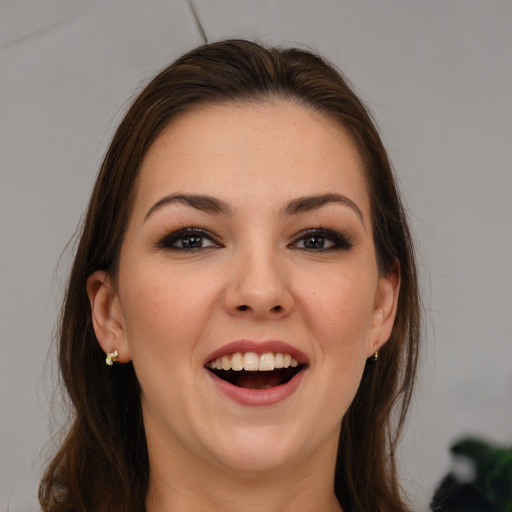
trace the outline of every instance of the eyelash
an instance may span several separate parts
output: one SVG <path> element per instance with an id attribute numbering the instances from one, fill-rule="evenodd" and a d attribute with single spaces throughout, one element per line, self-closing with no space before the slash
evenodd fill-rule
<path id="1" fill-rule="evenodd" d="M 354 246 L 347 237 L 338 232 L 322 228 L 313 228 L 300 232 L 288 247 L 292 247 L 301 241 L 317 238 L 323 241 L 328 240 L 333 243 L 330 247 L 313 248 L 304 247 L 300 249 L 310 252 L 321 252 L 335 250 L 349 250 Z"/>
<path id="2" fill-rule="evenodd" d="M 293 242 L 288 245 L 289 248 L 294 248 L 310 252 L 321 252 L 335 250 L 350 250 L 354 245 L 343 235 L 335 231 L 322 228 L 313 228 L 301 232 L 295 238 Z M 196 227 L 187 227 L 171 233 L 163 237 L 157 244 L 158 248 L 179 251 L 195 251 L 212 247 L 220 248 L 222 246 L 208 230 Z M 326 247 L 313 248 L 304 246 L 300 248 L 295 246 L 300 242 L 310 239 L 318 239 L 323 246 L 326 240 L 330 241 L 333 245 Z M 197 247 L 183 247 L 183 241 L 194 237 L 200 240 L 201 246 Z M 205 246 L 202 245 L 205 238 L 213 244 Z M 174 245 L 181 240 L 182 246 Z"/>
<path id="3" fill-rule="evenodd" d="M 220 243 L 216 241 L 214 236 L 206 229 L 194 227 L 187 227 L 171 233 L 163 237 L 157 245 L 159 248 L 180 251 L 194 251 L 212 247 L 223 247 Z M 181 240 L 189 239 L 195 237 L 201 240 L 201 247 L 186 247 L 174 245 Z M 202 240 L 207 239 L 213 243 L 205 247 L 202 246 Z"/>

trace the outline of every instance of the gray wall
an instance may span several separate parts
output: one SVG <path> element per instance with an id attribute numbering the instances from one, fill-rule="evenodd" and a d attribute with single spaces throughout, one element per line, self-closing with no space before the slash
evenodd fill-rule
<path id="1" fill-rule="evenodd" d="M 331 1 L 277 0 L 194 0 L 210 41 L 234 35 L 280 44 L 305 45 L 326 55 L 345 71 L 374 112 L 395 165 L 409 207 L 420 254 L 428 317 L 421 381 L 401 453 L 402 478 L 417 510 L 425 510 L 434 485 L 451 465 L 447 450 L 451 441 L 465 433 L 481 434 L 502 443 L 512 443 L 512 271 L 512 156 L 512 2 L 508 0 L 346 0 Z M 69 259 L 69 252 L 56 264 L 84 209 L 100 160 L 128 97 L 158 69 L 201 41 L 186 0 L 0 0 L 0 511 L 35 511 L 36 482 L 45 456 L 41 450 L 49 436 L 48 412 L 52 394 L 55 364 L 46 361 Z"/>

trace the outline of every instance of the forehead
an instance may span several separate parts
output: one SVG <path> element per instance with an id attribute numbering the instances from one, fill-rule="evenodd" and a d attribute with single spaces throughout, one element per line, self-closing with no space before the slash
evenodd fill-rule
<path id="1" fill-rule="evenodd" d="M 136 185 L 136 205 L 147 205 L 164 195 L 175 192 L 204 193 L 221 197 L 230 202 L 258 198 L 263 204 L 271 199 L 294 199 L 292 197 L 336 192 L 348 195 L 365 211 L 369 208 L 362 161 L 350 136 L 341 125 L 323 114 L 288 101 L 279 100 L 270 102 L 214 105 L 203 106 L 186 112 L 171 122 L 158 137 L 145 156 Z"/>

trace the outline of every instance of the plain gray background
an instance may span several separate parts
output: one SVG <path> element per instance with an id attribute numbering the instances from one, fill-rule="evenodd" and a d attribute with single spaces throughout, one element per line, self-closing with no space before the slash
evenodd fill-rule
<path id="1" fill-rule="evenodd" d="M 195 0 L 195 5 L 210 41 L 236 35 L 275 44 L 306 46 L 327 56 L 347 74 L 375 115 L 404 191 L 417 241 L 428 316 L 420 384 L 400 454 L 401 475 L 416 510 L 426 510 L 435 485 L 452 465 L 447 448 L 454 439 L 471 432 L 502 443 L 512 443 L 512 269 L 512 97 L 512 2 L 508 0 L 346 0 L 331 1 L 279 0 Z M 104 151 L 129 97 L 154 73 L 187 50 L 202 42 L 186 0 L 0 0 L 0 402 L 0 511 L 35 511 L 38 475 L 46 452 L 41 450 L 49 437 L 49 411 L 54 379 L 54 364 L 46 362 L 68 265 L 70 250 L 58 261 L 82 214 Z"/>

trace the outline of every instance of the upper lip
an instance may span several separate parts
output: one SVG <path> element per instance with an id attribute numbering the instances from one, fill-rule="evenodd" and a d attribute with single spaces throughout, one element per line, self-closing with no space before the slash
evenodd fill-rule
<path id="1" fill-rule="evenodd" d="M 270 353 L 268 352 L 288 354 L 295 358 L 299 363 L 307 365 L 309 364 L 309 359 L 302 351 L 291 345 L 283 341 L 276 340 L 258 341 L 244 339 L 231 342 L 215 350 L 215 351 L 208 355 L 204 362 L 204 366 L 211 361 L 226 355 L 233 354 L 239 352 L 243 353 L 252 352 L 259 354 Z"/>

